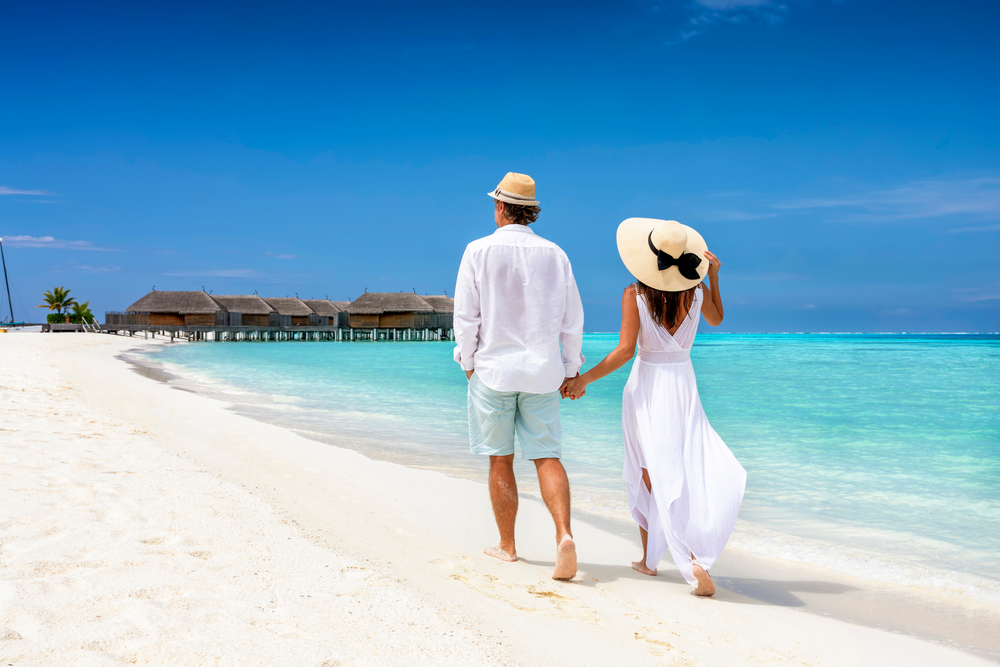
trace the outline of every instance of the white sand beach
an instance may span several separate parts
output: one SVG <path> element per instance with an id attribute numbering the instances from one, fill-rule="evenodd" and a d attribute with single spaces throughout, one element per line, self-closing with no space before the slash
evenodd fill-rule
<path id="1" fill-rule="evenodd" d="M 547 511 L 538 501 L 522 499 L 518 525 L 519 563 L 505 564 L 481 554 L 496 538 L 486 485 L 366 458 L 350 449 L 316 442 L 226 410 L 227 405 L 145 376 L 118 356 L 126 350 L 163 343 L 105 335 L 6 333 L 0 338 L 0 665 L 628 665 L 987 665 L 1000 658 L 997 609 L 928 592 L 844 578 L 818 568 L 760 558 L 729 548 L 712 571 L 720 590 L 714 599 L 697 598 L 667 561 L 653 580 L 630 570 L 639 541 L 584 517 L 574 521 L 581 571 L 572 583 L 550 579 L 555 546 Z"/>

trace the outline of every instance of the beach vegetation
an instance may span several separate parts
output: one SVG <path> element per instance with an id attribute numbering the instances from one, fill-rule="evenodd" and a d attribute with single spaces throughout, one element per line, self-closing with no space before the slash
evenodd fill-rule
<path id="1" fill-rule="evenodd" d="M 47 315 L 47 323 L 59 323 L 80 324 L 85 323 L 89 324 L 94 323 L 95 317 L 89 309 L 89 301 L 82 303 L 74 303 L 71 312 L 61 313 L 51 313 Z"/>
<path id="2" fill-rule="evenodd" d="M 58 316 L 63 316 L 65 310 L 70 308 L 77 303 L 75 298 L 69 296 L 71 290 L 63 287 L 55 287 L 50 291 L 43 292 L 43 299 L 44 303 L 35 307 L 38 308 L 46 308 L 53 312 Z M 59 317 L 55 320 L 52 319 L 52 313 L 47 319 L 49 322 L 58 321 Z M 69 315 L 65 313 L 65 321 L 69 324 Z"/>
<path id="3" fill-rule="evenodd" d="M 89 301 L 81 303 L 75 302 L 72 306 L 72 312 L 70 316 L 70 321 L 73 323 L 85 323 L 89 324 L 94 322 L 94 316 L 89 308 Z"/>

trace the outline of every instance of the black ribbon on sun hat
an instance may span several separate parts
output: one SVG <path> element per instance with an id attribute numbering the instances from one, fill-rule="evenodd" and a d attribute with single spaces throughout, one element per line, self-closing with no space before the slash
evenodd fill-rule
<path id="1" fill-rule="evenodd" d="M 682 276 L 691 280 L 700 280 L 701 276 L 697 270 L 703 259 L 693 253 L 683 252 L 678 259 L 668 253 L 658 249 L 652 242 L 652 230 L 648 238 L 648 245 L 652 252 L 657 255 L 657 266 L 659 271 L 663 271 L 673 266 L 677 266 Z"/>

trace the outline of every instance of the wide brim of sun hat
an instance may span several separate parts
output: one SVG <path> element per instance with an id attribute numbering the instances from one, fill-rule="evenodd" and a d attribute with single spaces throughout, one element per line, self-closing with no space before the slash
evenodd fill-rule
<path id="1" fill-rule="evenodd" d="M 617 233 L 617 245 L 622 261 L 633 276 L 645 285 L 661 291 L 672 292 L 685 291 L 701 283 L 708 272 L 709 262 L 705 255 L 707 244 L 697 231 L 676 221 L 645 218 L 628 218 L 620 224 Z M 676 259 L 683 253 L 691 253 L 702 259 L 696 270 L 699 277 L 694 279 L 683 276 L 678 266 L 671 266 L 661 271 L 658 267 L 658 254 L 650 248 L 651 241 L 658 250 L 666 252 Z"/>
<path id="2" fill-rule="evenodd" d="M 541 205 L 535 198 L 535 182 L 529 175 L 508 172 L 495 189 L 487 194 L 493 199 L 514 205 L 536 207 Z"/>

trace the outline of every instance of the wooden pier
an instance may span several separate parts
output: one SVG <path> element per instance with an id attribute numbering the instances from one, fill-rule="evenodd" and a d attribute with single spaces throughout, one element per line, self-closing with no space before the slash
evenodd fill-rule
<path id="1" fill-rule="evenodd" d="M 453 329 L 352 328 L 321 326 L 292 326 L 270 327 L 248 326 L 171 326 L 140 324 L 106 324 L 100 326 L 98 333 L 132 336 L 141 335 L 146 338 L 161 336 L 172 341 L 179 339 L 191 342 L 262 342 L 325 341 L 346 342 L 377 341 L 412 342 L 421 341 L 454 341 Z"/>
<path id="2" fill-rule="evenodd" d="M 353 341 L 453 341 L 453 299 L 444 295 L 428 296 L 434 305 L 414 293 L 366 293 L 353 302 L 335 302 L 317 299 L 302 300 L 296 297 L 260 297 L 256 295 L 212 295 L 203 291 L 157 291 L 153 290 L 122 312 L 105 312 L 105 324 L 82 330 L 119 335 L 169 338 L 197 342 Z"/>

